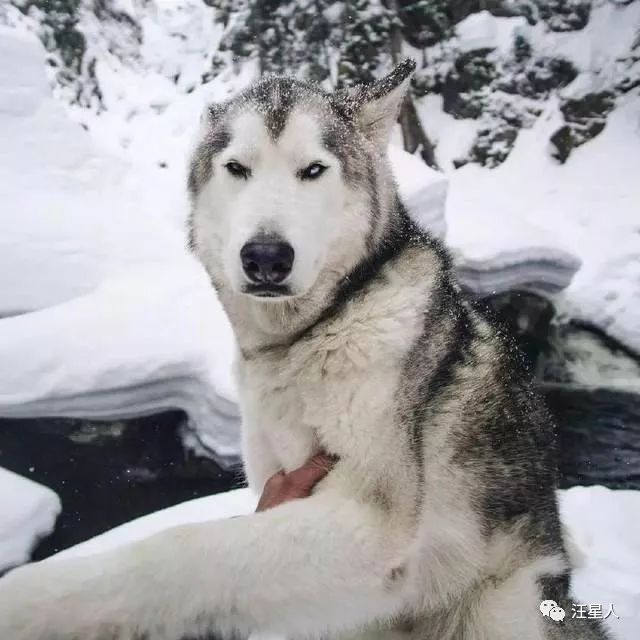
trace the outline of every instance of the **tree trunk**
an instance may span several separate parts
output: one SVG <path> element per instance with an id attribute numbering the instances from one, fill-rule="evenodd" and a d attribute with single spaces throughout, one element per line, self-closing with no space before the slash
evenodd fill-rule
<path id="1" fill-rule="evenodd" d="M 408 92 L 403 103 L 399 117 L 403 140 L 403 145 L 406 151 L 412 154 L 419 150 L 420 155 L 425 163 L 435 169 L 439 169 L 435 157 L 435 148 L 423 128 L 418 115 L 412 96 Z M 400 61 L 402 50 L 402 35 L 400 29 L 397 25 L 392 28 L 391 37 L 391 55 L 393 64 L 397 65 Z M 398 9 L 396 0 L 390 0 L 388 5 L 398 17 Z"/>

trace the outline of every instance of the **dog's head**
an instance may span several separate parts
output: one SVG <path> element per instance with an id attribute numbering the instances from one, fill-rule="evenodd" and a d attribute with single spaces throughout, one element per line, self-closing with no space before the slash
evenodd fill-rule
<path id="1" fill-rule="evenodd" d="M 379 82 L 349 91 L 330 93 L 289 78 L 274 77 L 262 80 L 226 103 L 210 105 L 204 117 L 199 142 L 193 155 L 188 187 L 193 201 L 191 224 L 192 246 L 218 286 L 268 305 L 305 296 L 323 275 L 336 281 L 345 276 L 377 241 L 396 198 L 386 156 L 389 139 L 415 63 L 408 59 Z"/>

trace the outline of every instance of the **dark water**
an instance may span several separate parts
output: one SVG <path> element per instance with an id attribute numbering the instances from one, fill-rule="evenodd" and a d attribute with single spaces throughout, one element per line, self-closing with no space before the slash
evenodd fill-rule
<path id="1" fill-rule="evenodd" d="M 211 460 L 193 457 L 183 450 L 178 431 L 185 418 L 181 412 L 167 412 L 159 415 L 135 420 L 105 423 L 65 419 L 0 420 L 0 465 L 52 488 L 61 498 L 63 508 L 54 534 L 42 541 L 35 552 L 35 558 L 40 559 L 141 515 L 191 499 L 241 486 L 242 480 L 238 473 L 224 470 Z M 561 486 L 602 484 L 611 488 L 640 489 L 640 399 L 638 395 L 610 389 L 592 389 L 556 384 L 540 388 L 559 423 Z"/>
<path id="2" fill-rule="evenodd" d="M 561 482 L 562 486 L 602 484 L 615 489 L 640 489 L 640 395 L 613 389 L 589 389 L 560 385 L 550 385 L 542 388 L 548 405 L 558 420 Z"/>
<path id="3" fill-rule="evenodd" d="M 63 506 L 55 532 L 40 543 L 33 557 L 39 559 L 80 542 L 137 517 L 187 500 L 228 490 L 241 484 L 238 472 L 223 471 L 215 462 L 205 458 L 196 458 L 184 451 L 177 431 L 185 418 L 181 412 L 176 411 L 123 422 L 105 423 L 56 418 L 24 420 L 0 419 L 0 466 L 52 488 L 59 496 Z"/>

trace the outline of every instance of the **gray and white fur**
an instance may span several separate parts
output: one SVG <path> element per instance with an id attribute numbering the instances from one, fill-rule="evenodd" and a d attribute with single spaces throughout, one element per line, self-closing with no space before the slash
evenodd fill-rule
<path id="1" fill-rule="evenodd" d="M 385 152 L 414 64 L 407 60 L 379 83 L 334 95 L 288 78 L 267 78 L 228 102 L 207 109 L 189 177 L 191 246 L 205 267 L 233 325 L 239 346 L 237 374 L 241 398 L 245 468 L 250 486 L 259 493 L 268 477 L 279 469 L 292 470 L 321 448 L 340 459 L 310 498 L 290 502 L 266 512 L 222 521 L 182 526 L 99 556 L 39 563 L 16 570 L 0 581 L 0 637 L 13 640 L 172 640 L 209 634 L 277 633 L 290 638 L 399 638 L 427 640 L 603 640 L 607 636 L 596 620 L 570 619 L 570 565 L 563 541 L 555 493 L 556 472 L 554 427 L 507 338 L 461 295 L 444 247 L 410 221 L 399 199 Z M 540 614 L 540 602 L 552 598 L 568 611 L 561 623 Z"/>

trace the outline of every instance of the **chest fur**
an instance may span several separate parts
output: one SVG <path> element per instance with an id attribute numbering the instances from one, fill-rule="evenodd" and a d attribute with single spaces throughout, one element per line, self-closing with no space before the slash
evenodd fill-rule
<path id="1" fill-rule="evenodd" d="M 242 362 L 239 371 L 244 430 L 260 434 L 251 441 L 265 448 L 261 455 L 271 455 L 278 468 L 293 469 L 320 447 L 344 459 L 357 456 L 362 459 L 363 453 L 375 447 L 378 451 L 382 448 L 390 455 L 398 455 L 395 418 L 397 390 L 402 376 L 404 358 L 421 330 L 422 307 L 415 302 L 420 299 L 416 284 L 372 292 L 349 304 L 340 315 L 314 333 L 299 340 L 291 346 Z"/>

